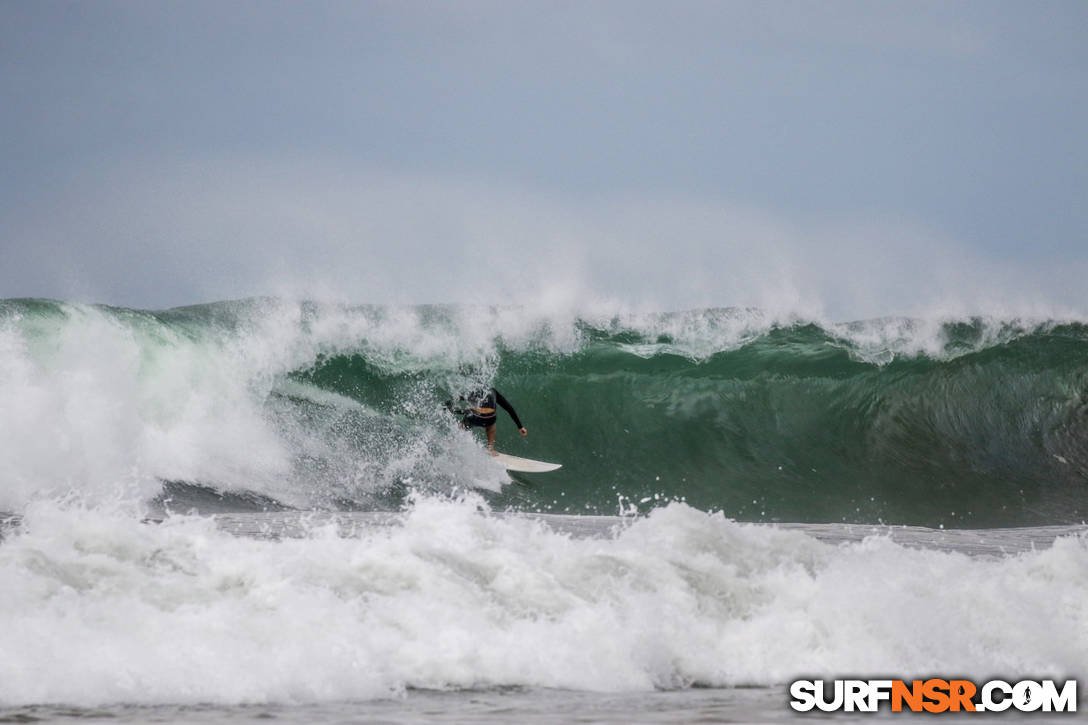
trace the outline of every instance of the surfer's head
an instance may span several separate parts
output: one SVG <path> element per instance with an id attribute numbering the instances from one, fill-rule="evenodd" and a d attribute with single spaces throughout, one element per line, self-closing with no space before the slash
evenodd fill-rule
<path id="1" fill-rule="evenodd" d="M 494 366 L 488 365 L 486 361 L 481 362 L 463 361 L 458 363 L 456 371 L 455 384 L 458 389 L 465 391 L 475 390 L 479 388 L 490 388 L 495 372 Z"/>

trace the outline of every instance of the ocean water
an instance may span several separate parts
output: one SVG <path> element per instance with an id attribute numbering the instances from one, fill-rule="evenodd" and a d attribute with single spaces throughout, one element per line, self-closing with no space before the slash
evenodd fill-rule
<path id="1" fill-rule="evenodd" d="M 543 315 L 510 308 L 356 307 L 259 299 L 152 312 L 25 299 L 0 304 L 0 721 L 94 719 L 144 721 L 653 722 L 789 721 L 787 684 L 800 677 L 932 677 L 1084 680 L 1088 651 L 1088 361 L 1088 326 L 1079 320 L 889 319 L 848 323 L 774 318 L 756 310 L 718 309 L 666 314 L 570 313 Z M 486 456 L 478 433 L 461 431 L 442 404 L 468 388 L 494 383 L 517 408 L 530 434 L 523 440 L 500 412 L 499 449 L 565 465 L 550 475 L 507 474 Z"/>

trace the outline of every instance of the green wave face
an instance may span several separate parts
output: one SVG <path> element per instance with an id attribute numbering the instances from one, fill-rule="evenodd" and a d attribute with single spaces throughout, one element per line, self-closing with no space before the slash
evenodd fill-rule
<path id="1" fill-rule="evenodd" d="M 696 359 L 679 354 L 671 341 L 588 329 L 586 345 L 569 355 L 499 348 L 494 384 L 513 402 L 531 432 L 531 440 L 520 440 L 509 418 L 499 418 L 499 449 L 563 463 L 563 470 L 544 476 L 525 476 L 497 497 L 499 504 L 575 513 L 616 513 L 617 507 L 645 509 L 675 498 L 745 520 L 890 522 L 954 526 L 999 526 L 1081 521 L 1088 501 L 1088 431 L 1085 396 L 1088 385 L 1088 329 L 1076 324 L 1035 330 L 993 345 L 982 344 L 982 322 L 946 325 L 942 357 L 892 355 L 885 365 L 863 361 L 857 346 L 813 324 L 777 327 L 733 349 Z M 325 359 L 294 377 L 383 411 L 416 406 L 421 388 L 435 405 L 446 391 L 434 383 L 442 371 L 382 372 L 357 353 Z"/>
<path id="2" fill-rule="evenodd" d="M 107 418 L 154 442 L 129 462 L 158 479 L 188 481 L 218 490 L 249 491 L 302 507 L 395 508 L 414 490 L 449 491 L 470 487 L 492 488 L 493 505 L 528 510 L 602 514 L 651 508 L 676 499 L 746 521 L 877 522 L 946 526 L 1015 526 L 1078 522 L 1088 517 L 1088 327 L 1078 321 L 878 320 L 841 325 L 771 319 L 753 310 L 703 310 L 667 315 L 576 315 L 544 317 L 517 310 L 438 307 L 351 308 L 254 300 L 155 312 L 80 307 L 42 301 L 7 301 L 2 306 L 9 369 L 21 363 L 47 392 L 69 380 L 74 352 L 63 343 L 90 320 L 120 337 L 132 354 L 131 415 Z M 497 449 L 565 465 L 555 473 L 519 476 L 498 491 L 506 476 L 478 450 L 482 433 L 461 431 L 442 404 L 467 388 L 491 382 L 513 403 L 530 433 L 524 440 L 500 410 Z M 171 433 L 192 439 L 191 462 L 168 444 Z M 93 379 L 102 363 L 91 360 L 81 367 Z M 241 442 L 221 451 L 217 443 L 234 436 Z M 124 391 L 125 378 L 114 374 L 111 384 Z M 217 412 L 215 400 L 236 401 Z M 124 450 L 104 452 L 124 460 Z"/>

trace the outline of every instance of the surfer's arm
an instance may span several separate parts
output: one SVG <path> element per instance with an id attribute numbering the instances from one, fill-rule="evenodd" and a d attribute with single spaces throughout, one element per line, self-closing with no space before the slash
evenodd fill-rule
<path id="1" fill-rule="evenodd" d="M 513 407 L 497 390 L 493 389 L 496 401 L 512 418 L 522 435 L 525 435 L 525 429 Z"/>

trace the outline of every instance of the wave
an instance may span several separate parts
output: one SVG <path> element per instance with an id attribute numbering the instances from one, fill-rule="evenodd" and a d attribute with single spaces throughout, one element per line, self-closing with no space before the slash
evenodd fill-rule
<path id="1" fill-rule="evenodd" d="M 799 532 L 742 524 L 674 502 L 603 536 L 575 539 L 529 518 L 490 516 L 483 498 L 473 494 L 459 499 L 417 498 L 397 525 L 367 527 L 346 538 L 334 527 L 316 522 L 298 537 L 276 542 L 226 535 L 207 517 L 175 516 L 156 526 L 110 512 L 40 502 L 29 506 L 19 532 L 0 545 L 0 570 L 5 572 L 0 651 L 0 705 L 50 703 L 91 706 L 106 704 L 322 702 L 395 697 L 409 689 L 552 688 L 615 692 L 707 686 L 777 685 L 814 673 L 894 673 L 905 678 L 949 671 L 978 681 L 1013 674 L 1062 679 L 1079 675 L 1088 654 L 1088 546 L 1083 535 L 1060 538 L 1049 549 L 1000 558 L 906 548 L 880 536 L 845 545 L 828 545 Z"/>
<path id="2" fill-rule="evenodd" d="M 485 491 L 492 507 L 599 514 L 651 509 L 675 500 L 750 521 L 886 522 L 937 526 L 1024 526 L 1080 522 L 1088 502 L 1088 330 L 1083 320 L 976 318 L 923 320 L 892 318 L 845 323 L 777 317 L 752 309 L 712 309 L 662 314 L 601 310 L 562 310 L 545 314 L 512 308 L 438 306 L 372 307 L 254 299 L 150 312 L 34 299 L 0 301 L 0 437 L 9 452 L 0 458 L 0 510 L 19 510 L 32 501 L 76 495 L 85 501 L 172 498 L 174 506 L 211 506 L 199 489 L 246 496 L 274 507 L 365 510 L 398 509 L 412 492 Z M 478 438 L 459 430 L 441 404 L 467 387 L 494 383 L 517 408 L 531 434 L 522 440 L 506 420 L 499 422 L 499 447 L 519 455 L 564 462 L 558 473 L 510 479 L 480 453 Z"/>

